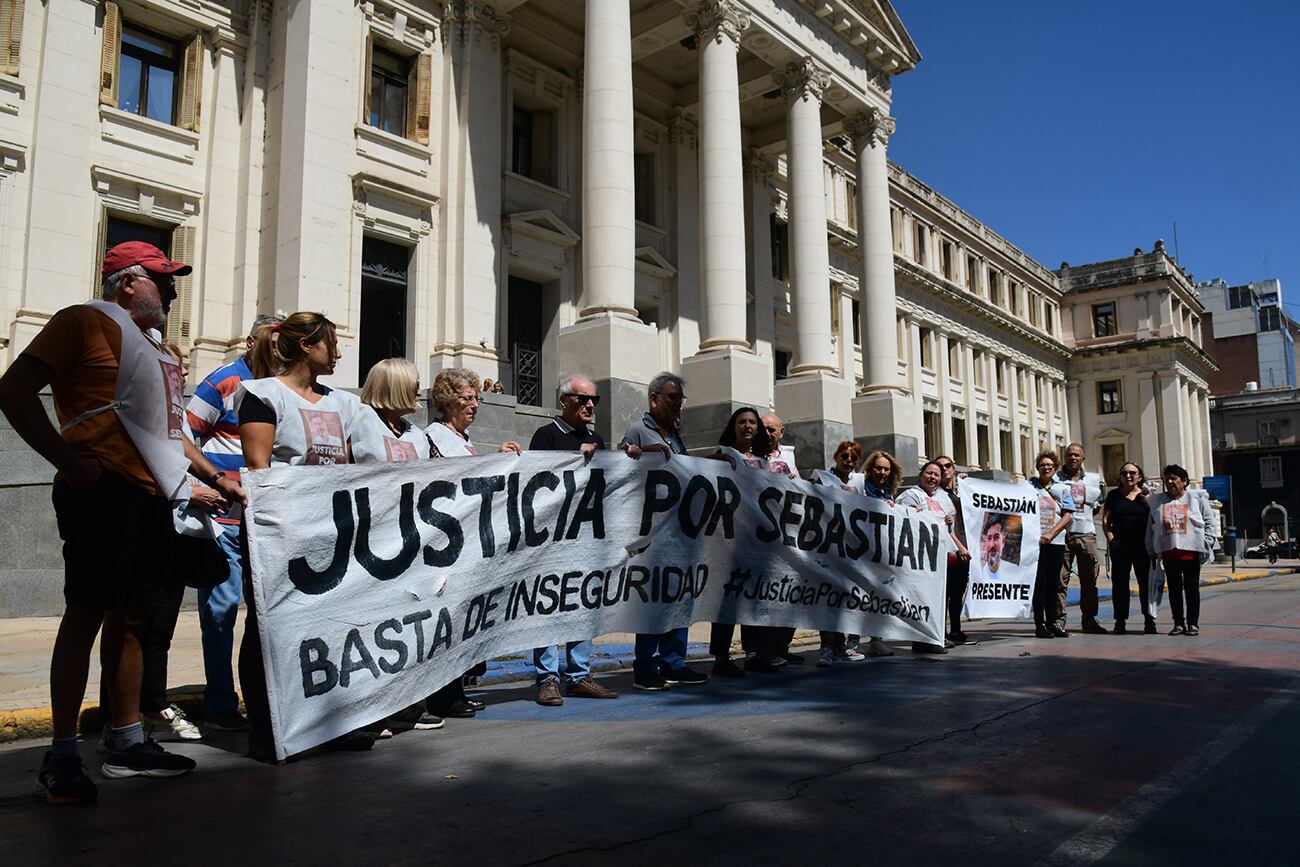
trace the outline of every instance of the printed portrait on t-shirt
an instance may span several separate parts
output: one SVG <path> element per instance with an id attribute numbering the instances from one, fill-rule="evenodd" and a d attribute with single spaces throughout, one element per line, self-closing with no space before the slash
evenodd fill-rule
<path id="1" fill-rule="evenodd" d="M 304 463 L 308 465 L 329 465 L 346 462 L 346 448 L 342 420 L 337 412 L 313 410 L 299 408 L 307 444 Z"/>
<path id="2" fill-rule="evenodd" d="M 1045 536 L 1053 529 L 1059 518 L 1057 503 L 1051 495 L 1045 492 L 1040 492 L 1038 496 L 1038 510 L 1040 521 L 1040 533 Z"/>
<path id="3" fill-rule="evenodd" d="M 180 365 L 160 360 L 159 362 L 162 372 L 168 408 L 168 437 L 172 440 L 179 440 L 183 437 L 184 389 L 184 381 Z"/>
<path id="4" fill-rule="evenodd" d="M 407 442 L 385 437 L 384 442 L 388 462 L 402 462 L 418 460 L 418 454 L 414 445 Z"/>
<path id="5" fill-rule="evenodd" d="M 768 464 L 768 469 L 773 472 L 788 476 L 792 475 L 787 462 L 781 459 L 769 459 Z"/>
<path id="6" fill-rule="evenodd" d="M 1086 484 L 1082 481 L 1074 481 L 1069 484 L 1072 499 L 1078 508 L 1082 508 L 1086 501 Z"/>
<path id="7" fill-rule="evenodd" d="M 1183 502 L 1177 503 L 1166 503 L 1161 508 L 1162 528 L 1165 535 L 1179 534 L 1185 534 L 1187 530 L 1187 504 Z"/>

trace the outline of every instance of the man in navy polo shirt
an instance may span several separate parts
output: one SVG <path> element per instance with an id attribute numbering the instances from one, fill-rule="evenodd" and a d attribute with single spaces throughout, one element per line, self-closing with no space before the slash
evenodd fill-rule
<path id="1" fill-rule="evenodd" d="M 562 377 L 559 384 L 560 415 L 534 433 L 529 445 L 529 450 L 577 451 L 588 457 L 596 451 L 605 449 L 604 439 L 590 427 L 595 418 L 595 410 L 600 398 L 592 381 L 581 374 Z M 565 648 L 564 675 L 568 683 L 567 695 L 571 697 L 606 699 L 616 698 L 618 693 L 599 684 L 590 675 L 591 640 L 568 642 Z M 557 645 L 534 649 L 533 655 L 538 687 L 537 703 L 546 706 L 563 705 L 564 697 L 560 689 L 560 654 Z M 623 448 L 632 458 L 640 455 L 640 448 Z"/>

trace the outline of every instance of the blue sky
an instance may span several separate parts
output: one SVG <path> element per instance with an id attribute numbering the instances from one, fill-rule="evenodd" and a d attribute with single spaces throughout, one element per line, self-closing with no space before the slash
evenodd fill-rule
<path id="1" fill-rule="evenodd" d="M 1182 265 L 1199 281 L 1219 276 L 1233 284 L 1277 276 L 1293 316 L 1300 314 L 1300 51 L 1294 46 L 1300 23 L 1299 0 L 1089 0 L 893 0 L 896 9 L 924 57 L 916 69 L 894 78 L 892 111 L 899 125 L 890 143 L 890 157 L 1049 268 L 1126 256 L 1163 238 L 1172 254 L 1176 221 Z"/>

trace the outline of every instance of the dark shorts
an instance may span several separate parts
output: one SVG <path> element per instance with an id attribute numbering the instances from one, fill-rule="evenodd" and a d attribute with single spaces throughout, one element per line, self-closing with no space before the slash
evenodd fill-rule
<path id="1" fill-rule="evenodd" d="M 52 496 L 65 564 L 65 600 L 69 605 L 108 610 L 167 605 L 174 582 L 170 573 L 171 541 L 175 534 L 170 503 L 164 498 L 144 492 L 121 477 L 106 470 L 93 488 L 79 492 L 60 479 L 54 483 Z"/>

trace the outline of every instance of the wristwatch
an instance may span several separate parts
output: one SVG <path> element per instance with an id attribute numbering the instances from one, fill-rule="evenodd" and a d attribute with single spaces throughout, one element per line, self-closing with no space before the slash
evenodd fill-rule
<path id="1" fill-rule="evenodd" d="M 220 471 L 216 471 L 208 480 L 209 486 L 214 487 L 223 479 L 227 478 L 224 472 Z"/>

